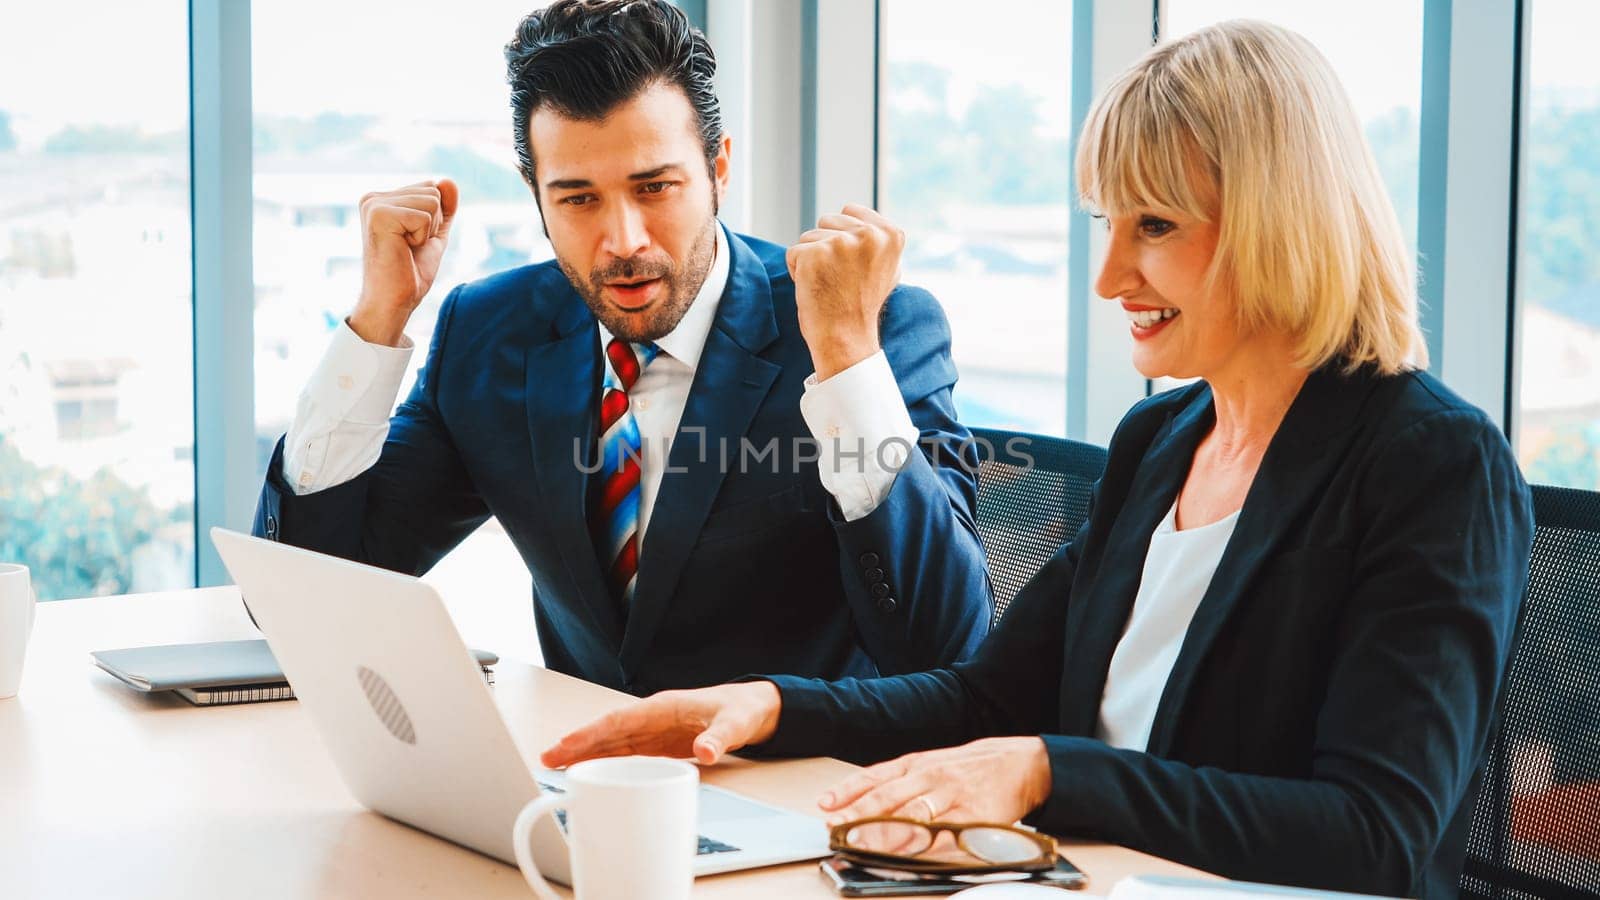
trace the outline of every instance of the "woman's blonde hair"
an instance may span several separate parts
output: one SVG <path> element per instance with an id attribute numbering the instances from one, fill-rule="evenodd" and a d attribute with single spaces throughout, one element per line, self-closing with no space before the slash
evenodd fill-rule
<path id="1" fill-rule="evenodd" d="M 1218 225 L 1218 243 L 1209 278 L 1235 297 L 1246 329 L 1273 327 L 1298 338 L 1298 363 L 1313 368 L 1338 360 L 1349 370 L 1370 364 L 1388 375 L 1427 365 L 1427 348 L 1419 326 L 1415 278 L 1402 231 L 1348 97 L 1324 57 L 1303 36 L 1269 23 L 1235 20 L 1208 27 L 1153 49 L 1112 83 L 1090 111 L 1077 149 L 1076 170 L 1083 203 L 1105 213 L 1124 214 L 1137 209 L 1174 210 Z"/>

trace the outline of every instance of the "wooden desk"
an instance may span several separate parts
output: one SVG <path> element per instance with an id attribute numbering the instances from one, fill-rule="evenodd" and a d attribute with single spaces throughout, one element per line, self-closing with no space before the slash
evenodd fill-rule
<path id="1" fill-rule="evenodd" d="M 231 588 L 209 589 L 58 602 L 40 607 L 18 698 L 0 702 L 0 897 L 387 897 L 453 896 L 526 898 L 531 894 L 516 869 L 368 812 L 351 798 L 299 704 L 287 702 L 199 709 L 172 695 L 140 695 L 93 666 L 90 651 L 128 646 L 258 637 Z M 540 668 L 508 661 L 497 667 L 496 695 L 517 740 L 530 757 L 568 729 L 633 698 Z M 853 767 L 835 759 L 738 762 L 703 771 L 703 780 L 814 815 L 813 797 Z M 813 862 L 705 878 L 696 883 L 695 897 L 832 898 Z M 1064 851 L 1091 876 L 1091 891 L 1103 892 L 1127 873 L 1196 873 L 1121 847 L 1068 843 Z"/>

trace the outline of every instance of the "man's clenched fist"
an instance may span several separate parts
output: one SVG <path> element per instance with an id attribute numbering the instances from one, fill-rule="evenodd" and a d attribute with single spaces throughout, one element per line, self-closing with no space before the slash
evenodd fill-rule
<path id="1" fill-rule="evenodd" d="M 458 188 L 452 180 L 420 182 L 397 190 L 369 193 L 362 198 L 360 205 L 363 234 L 363 280 L 360 298 L 348 321 L 353 331 L 366 342 L 398 346 L 409 317 L 428 292 L 438 272 L 458 200 Z"/>
<path id="2" fill-rule="evenodd" d="M 786 260 L 795 285 L 800 328 L 812 355 L 818 381 L 825 380 L 879 351 L 878 318 L 888 297 L 898 281 L 900 259 L 905 241 L 904 232 L 872 209 L 858 204 L 847 204 L 840 213 L 823 216 L 787 250 Z"/>

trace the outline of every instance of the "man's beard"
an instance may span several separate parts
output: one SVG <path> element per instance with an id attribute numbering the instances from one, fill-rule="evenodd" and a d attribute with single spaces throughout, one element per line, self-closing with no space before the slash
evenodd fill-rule
<path id="1" fill-rule="evenodd" d="M 681 266 L 674 266 L 670 258 L 637 256 L 596 267 L 584 278 L 558 254 L 558 265 L 594 315 L 612 335 L 632 343 L 654 342 L 675 329 L 696 298 L 714 261 L 716 245 L 715 232 L 717 222 L 713 214 L 692 244 L 687 258 Z M 620 280 L 645 280 L 661 278 L 666 296 L 644 311 L 630 313 L 619 309 L 603 297 L 606 282 Z"/>

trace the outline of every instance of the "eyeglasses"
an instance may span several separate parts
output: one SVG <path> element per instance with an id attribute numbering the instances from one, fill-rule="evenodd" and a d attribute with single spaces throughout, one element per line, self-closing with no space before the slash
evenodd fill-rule
<path id="1" fill-rule="evenodd" d="M 928 822 L 898 817 L 873 817 L 839 824 L 830 830 L 830 849 L 851 861 L 866 866 L 887 867 L 909 872 L 947 875 L 1004 872 L 1037 872 L 1054 868 L 1056 857 L 1055 841 L 1048 836 L 1009 825 L 989 823 L 956 823 Z"/>

